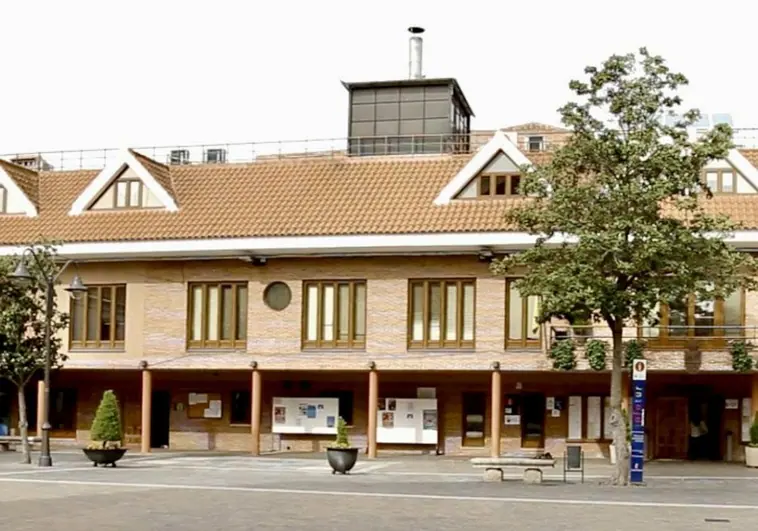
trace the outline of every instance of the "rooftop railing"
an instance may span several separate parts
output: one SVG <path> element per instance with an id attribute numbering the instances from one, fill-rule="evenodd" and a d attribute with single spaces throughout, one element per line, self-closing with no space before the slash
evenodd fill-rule
<path id="1" fill-rule="evenodd" d="M 274 159 L 294 159 L 357 156 L 398 155 L 406 156 L 451 154 L 475 152 L 490 139 L 494 131 L 479 130 L 469 134 L 407 135 L 252 142 L 132 147 L 136 151 L 163 164 L 202 164 L 249 163 Z M 35 170 L 60 171 L 101 169 L 117 158 L 120 150 L 116 148 L 68 150 L 0 154 L 0 159 L 15 162 Z M 569 134 L 562 132 L 527 132 L 518 135 L 517 146 L 526 154 L 554 151 L 565 145 Z M 734 144 L 740 148 L 758 148 L 758 128 L 734 129 Z"/>

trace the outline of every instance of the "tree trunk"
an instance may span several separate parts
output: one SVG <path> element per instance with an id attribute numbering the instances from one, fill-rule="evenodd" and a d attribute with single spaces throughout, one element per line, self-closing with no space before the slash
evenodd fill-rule
<path id="1" fill-rule="evenodd" d="M 28 423 L 27 410 L 24 390 L 24 386 L 20 385 L 18 388 L 19 422 L 19 430 L 22 441 L 23 459 L 22 463 L 31 464 L 31 459 L 30 448 L 28 440 Z"/>
<path id="2" fill-rule="evenodd" d="M 613 350 L 613 357 L 611 381 L 611 408 L 612 412 L 610 422 L 612 428 L 613 442 L 616 452 L 616 461 L 611 478 L 611 485 L 628 486 L 629 474 L 629 456 L 627 442 L 627 433 L 628 427 L 624 421 L 624 416 L 622 412 L 622 384 L 624 360 L 623 345 L 623 322 L 619 320 L 612 325 Z"/>

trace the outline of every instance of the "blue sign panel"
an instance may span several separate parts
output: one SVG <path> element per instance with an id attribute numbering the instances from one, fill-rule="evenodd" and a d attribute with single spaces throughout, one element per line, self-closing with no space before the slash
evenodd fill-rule
<path id="1" fill-rule="evenodd" d="M 631 466 L 630 479 L 631 483 L 643 483 L 643 472 L 645 449 L 645 436 L 644 432 L 645 418 L 645 403 L 646 379 L 635 379 L 633 382 L 633 389 L 632 412 L 631 419 L 632 423 L 630 464 Z"/>

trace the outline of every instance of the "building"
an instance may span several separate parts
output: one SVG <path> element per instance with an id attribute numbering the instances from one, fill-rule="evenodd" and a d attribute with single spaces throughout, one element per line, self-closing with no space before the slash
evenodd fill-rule
<path id="1" fill-rule="evenodd" d="M 64 285 L 76 271 L 88 287 L 87 298 L 71 302 L 61 288 L 58 302 L 71 310 L 71 325 L 61 338 L 70 359 L 53 377 L 50 415 L 54 438 L 84 444 L 102 391 L 113 388 L 120 400 L 127 442 L 148 451 L 152 448 L 238 450 L 253 452 L 322 450 L 333 438 L 335 418 L 341 415 L 351 427 L 351 440 L 375 457 L 377 451 L 414 450 L 441 453 L 486 453 L 525 448 L 561 454 L 567 442 L 580 443 L 591 457 L 607 456 L 609 371 L 592 371 L 583 358 L 574 372 L 554 372 L 546 353 L 554 325 L 535 326 L 537 299 L 520 297 L 511 280 L 492 276 L 487 267 L 492 256 L 529 246 L 532 238 L 507 230 L 502 211 L 519 198 L 520 166 L 543 162 L 567 131 L 535 124 L 484 134 L 470 131 L 471 109 L 456 80 L 415 78 L 396 82 L 348 83 L 351 133 L 361 133 L 337 149 L 234 163 L 226 152 L 193 160 L 190 149 L 163 153 L 127 150 L 116 153 L 103 169 L 38 171 L 0 160 L 0 255 L 17 254 L 40 236 L 61 242 L 60 254 L 76 262 L 61 276 Z M 660 323 L 647 329 L 649 370 L 648 451 L 650 458 L 682 458 L 687 455 L 689 411 L 706 407 L 710 429 L 709 457 L 741 460 L 745 427 L 758 407 L 758 375 L 732 372 L 725 336 L 754 338 L 758 319 L 758 293 L 738 293 L 726 301 L 696 301 L 664 311 Z M 747 253 L 758 249 L 758 150 L 740 149 L 708 168 L 705 176 L 718 192 L 708 205 L 746 224 L 734 242 Z M 15 426 L 15 400 L 6 387 L 0 418 Z M 40 420 L 38 389 L 27 390 L 32 427 Z M 679 329 L 689 341 L 669 333 L 674 324 L 704 327 Z M 694 330 L 708 330 L 707 338 L 698 338 Z"/>

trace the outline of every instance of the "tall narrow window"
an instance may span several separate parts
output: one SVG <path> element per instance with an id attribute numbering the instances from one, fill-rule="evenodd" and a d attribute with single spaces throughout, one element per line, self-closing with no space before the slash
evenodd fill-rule
<path id="1" fill-rule="evenodd" d="M 409 287 L 409 322 L 408 326 L 409 348 L 474 348 L 474 336 L 475 280 L 412 280 Z"/>
<path id="2" fill-rule="evenodd" d="M 538 322 L 539 312 L 539 298 L 535 296 L 522 297 L 515 284 L 516 279 L 506 279 L 506 327 L 507 335 L 506 348 L 529 347 L 538 347 L 540 343 L 540 337 L 541 328 Z"/>
<path id="3" fill-rule="evenodd" d="M 125 319 L 126 289 L 124 285 L 89 286 L 85 297 L 71 300 L 70 317 L 70 348 L 75 349 L 80 348 L 103 349 L 123 349 L 125 337 Z"/>
<path id="4" fill-rule="evenodd" d="M 189 287 L 188 332 L 189 339 L 188 346 L 194 348 L 245 348 L 247 336 L 247 283 L 192 283 Z"/>
<path id="5" fill-rule="evenodd" d="M 304 282 L 303 327 L 303 348 L 365 348 L 366 328 L 366 281 L 349 281 L 308 281 Z"/>
<path id="6" fill-rule="evenodd" d="M 7 193 L 4 187 L 0 186 L 0 214 L 8 213 L 7 212 Z"/>

